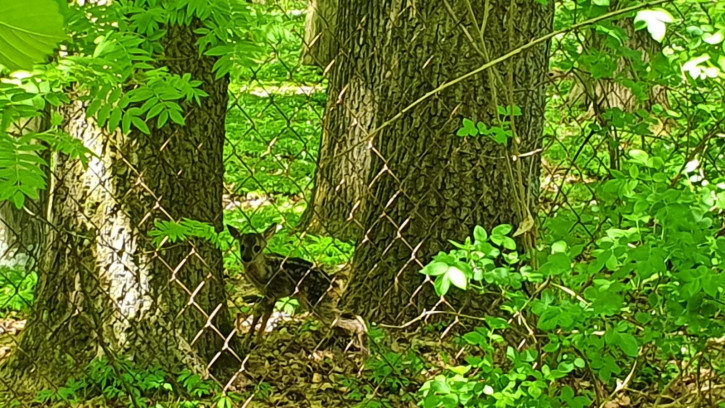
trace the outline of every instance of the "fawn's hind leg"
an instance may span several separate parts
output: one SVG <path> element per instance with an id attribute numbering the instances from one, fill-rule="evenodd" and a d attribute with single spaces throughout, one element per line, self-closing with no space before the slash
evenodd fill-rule
<path id="1" fill-rule="evenodd" d="M 368 335 L 367 326 L 364 320 L 361 316 L 343 317 L 340 312 L 332 324 L 356 335 L 359 345 L 360 350 L 364 355 L 368 355 L 369 350 L 368 347 Z"/>
<path id="2" fill-rule="evenodd" d="M 338 327 L 355 335 L 359 343 L 359 348 L 362 353 L 367 355 L 368 351 L 368 334 L 367 327 L 364 320 L 359 316 L 350 315 L 351 317 L 344 316 L 331 302 L 323 302 L 314 308 L 316 314 L 329 328 Z"/>

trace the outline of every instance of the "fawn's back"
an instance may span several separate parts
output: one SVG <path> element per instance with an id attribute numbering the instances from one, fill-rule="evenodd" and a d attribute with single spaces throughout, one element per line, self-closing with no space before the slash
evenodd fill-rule
<path id="1" fill-rule="evenodd" d="M 330 296 L 329 292 L 333 285 L 333 279 L 325 272 L 304 259 L 285 257 L 275 253 L 267 254 L 263 253 L 268 241 L 275 232 L 276 226 L 272 226 L 262 234 L 254 233 L 240 234 L 232 229 L 232 233 L 239 242 L 241 254 L 246 276 L 263 296 L 277 299 L 289 296 L 298 298 L 305 307 L 309 310 L 321 303 L 325 303 Z"/>

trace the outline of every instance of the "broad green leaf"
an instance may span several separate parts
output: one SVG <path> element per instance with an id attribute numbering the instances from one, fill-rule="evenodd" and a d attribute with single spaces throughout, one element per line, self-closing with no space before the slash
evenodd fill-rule
<path id="1" fill-rule="evenodd" d="M 436 291 L 439 296 L 443 296 L 448 292 L 451 283 L 447 276 L 448 275 L 443 275 L 438 278 L 437 279 L 434 286 Z"/>
<path id="2" fill-rule="evenodd" d="M 632 159 L 635 163 L 641 164 L 646 166 L 647 165 L 647 161 L 649 157 L 649 154 L 642 150 L 634 149 L 629 151 L 629 154 Z"/>
<path id="3" fill-rule="evenodd" d="M 135 127 L 144 133 L 148 135 L 151 133 L 149 128 L 145 122 L 139 117 L 132 117 L 131 121 Z"/>
<path id="4" fill-rule="evenodd" d="M 488 235 L 486 231 L 482 226 L 478 225 L 474 228 L 474 239 L 478 242 L 484 242 L 488 240 Z"/>
<path id="5" fill-rule="evenodd" d="M 631 357 L 636 357 L 639 353 L 639 349 L 636 338 L 632 335 L 628 333 L 618 333 L 617 336 L 616 342 L 622 351 L 626 354 Z"/>
<path id="6" fill-rule="evenodd" d="M 561 312 L 559 308 L 555 307 L 549 307 L 540 316 L 538 324 L 538 328 L 542 330 L 550 330 L 555 329 L 558 323 L 559 317 Z"/>
<path id="7" fill-rule="evenodd" d="M 443 262 L 436 261 L 438 262 L 433 262 L 422 269 L 421 273 L 431 276 L 438 276 L 443 274 L 448 271 L 449 265 Z"/>
<path id="8" fill-rule="evenodd" d="M 475 124 L 472 120 L 466 118 L 464 119 L 463 120 L 463 125 L 456 134 L 461 137 L 470 136 L 475 136 L 478 134 L 478 130 Z"/>
<path id="9" fill-rule="evenodd" d="M 558 241 L 552 244 L 552 253 L 566 253 L 568 246 L 566 242 L 564 241 Z"/>
<path id="10" fill-rule="evenodd" d="M 504 236 L 510 233 L 513 229 L 512 225 L 506 224 L 502 224 L 497 226 L 492 230 L 492 235 L 500 236 Z"/>
<path id="11" fill-rule="evenodd" d="M 30 70 L 33 64 L 40 62 L 54 51 L 59 42 L 65 38 L 64 27 L 64 21 L 59 4 L 56 0 L 0 0 L 0 64 L 5 66 L 12 71 L 23 69 Z"/>
<path id="12" fill-rule="evenodd" d="M 709 43 L 707 44 L 715 45 L 720 43 L 723 42 L 724 38 L 723 31 L 717 31 L 719 32 L 711 33 L 707 33 L 702 36 L 704 42 Z"/>

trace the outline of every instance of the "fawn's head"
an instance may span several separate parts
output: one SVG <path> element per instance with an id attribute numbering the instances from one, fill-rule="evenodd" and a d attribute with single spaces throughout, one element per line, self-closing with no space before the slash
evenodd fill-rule
<path id="1" fill-rule="evenodd" d="M 253 263 L 263 251 L 274 234 L 280 229 L 280 225 L 276 224 L 273 224 L 262 233 L 249 233 L 243 234 L 235 228 L 230 226 L 228 227 L 232 236 L 239 242 L 242 259 L 244 263 Z"/>

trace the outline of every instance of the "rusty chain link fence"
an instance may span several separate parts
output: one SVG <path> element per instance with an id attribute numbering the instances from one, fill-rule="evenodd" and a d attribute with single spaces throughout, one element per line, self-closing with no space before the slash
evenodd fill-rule
<path id="1" fill-rule="evenodd" d="M 102 202 L 106 210 L 91 212 L 83 202 L 75 202 L 75 214 L 54 215 L 53 197 L 78 198 L 67 190 L 70 164 L 52 156 L 47 193 L 18 211 L 9 202 L 0 205 L 0 362 L 25 353 L 20 338 L 37 324 L 49 343 L 66 331 L 86 330 L 90 339 L 108 336 L 105 319 L 118 319 L 112 325 L 128 342 L 163 354 L 168 347 L 181 347 L 185 365 L 236 398 L 234 405 L 288 407 L 417 406 L 420 386 L 449 367 L 464 363 L 468 345 L 456 339 L 497 317 L 506 320 L 502 343 L 523 350 L 547 335 L 537 328 L 537 315 L 528 310 L 507 311 L 504 290 L 459 290 L 460 282 L 439 283 L 434 275 L 420 273 L 440 253 L 457 249 L 450 241 L 463 243 L 479 224 L 490 234 L 502 223 L 514 226 L 499 236 L 513 237 L 511 251 L 535 269 L 541 266 L 535 247 L 559 241 L 579 243 L 578 256 L 586 259 L 605 228 L 620 224 L 599 210 L 601 185 L 621 172 L 629 150 L 641 151 L 690 131 L 668 122 L 653 122 L 647 112 L 659 109 L 685 113 L 691 106 L 669 106 L 666 86 L 652 78 L 638 78 L 648 85 L 634 90 L 627 86 L 640 65 L 661 51 L 645 31 L 634 31 L 627 19 L 614 25 L 631 38 L 621 45 L 640 54 L 617 53 L 586 24 L 549 6 L 531 6 L 517 1 L 515 15 L 495 0 L 479 11 L 466 1 L 402 2 L 393 14 L 387 6 L 349 0 L 325 1 L 266 0 L 253 2 L 261 53 L 257 65 L 235 69 L 230 85 L 223 156 L 223 224 L 245 233 L 260 233 L 276 223 L 281 226 L 274 236 L 257 241 L 263 253 L 323 270 L 333 278 L 330 287 L 319 289 L 301 281 L 277 299 L 262 340 L 251 348 L 242 344 L 262 297 L 244 267 L 241 244 L 220 227 L 219 213 L 184 221 L 161 204 L 173 191 L 156 192 L 145 185 L 147 176 L 126 156 L 113 163 L 91 159 L 85 186 L 89 202 Z M 92 245 L 97 264 L 81 263 L 77 282 L 54 282 L 49 287 L 66 293 L 68 323 L 85 315 L 78 327 L 62 328 L 64 322 L 28 317 L 39 295 L 34 289 L 39 281 L 53 282 L 57 265 L 41 260 L 49 247 L 71 259 L 85 239 L 54 241 L 71 223 L 56 224 L 62 217 L 81 218 L 104 236 Z M 298 297 L 320 289 L 339 306 L 338 319 L 365 320 L 369 340 L 364 348 L 349 331 L 329 329 Z M 49 380 L 41 387 L 66 396 L 46 399 L 46 406 L 68 404 L 90 386 Z M 122 215 L 135 192 L 157 198 L 157 208 L 141 217 Z M 117 349 L 100 347 L 96 355 L 107 359 L 103 368 L 121 375 L 129 367 Z M 536 302 L 550 280 L 519 284 L 521 305 Z M 140 270 L 144 264 L 164 265 L 164 285 Z M 221 256 L 201 237 L 209 231 L 195 220 L 213 224 Z M 124 194 L 101 174 L 109 169 L 128 186 Z M 84 298 L 131 314 L 126 316 L 88 307 Z M 117 388 L 132 395 L 136 378 L 122 376 Z M 22 377 L 1 379 L 10 399 Z M 16 126 L 15 132 L 41 131 L 44 125 L 39 121 Z M 63 342 L 53 346 L 57 358 L 72 361 L 79 356 L 64 353 Z M 160 371 L 179 372 L 166 359 L 159 358 Z M 175 298 L 177 310 L 155 310 L 166 306 L 165 296 Z M 614 64 L 609 75 L 598 75 L 598 64 Z M 589 304 L 581 292 L 564 288 L 576 300 Z M 269 293 L 282 283 L 271 280 L 261 283 Z M 526 45 L 556 30 L 562 30 L 548 40 Z M 208 197 L 178 198 L 189 205 Z M 172 134 L 160 148 L 175 144 Z M 478 74 L 458 80 L 488 63 Z M 131 407 L 143 401 L 129 396 Z M 177 331 L 171 344 L 167 330 Z M 148 302 L 137 302 L 149 290 Z M 151 240 L 160 250 L 148 251 Z M 178 251 L 167 259 L 164 250 Z M 600 61 L 580 59 L 584 54 Z"/>

